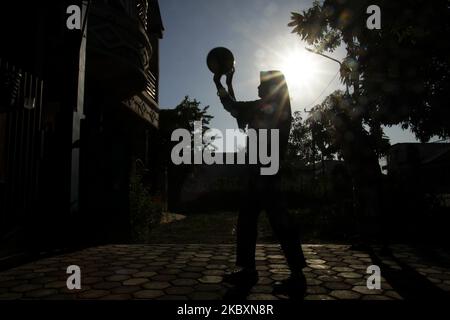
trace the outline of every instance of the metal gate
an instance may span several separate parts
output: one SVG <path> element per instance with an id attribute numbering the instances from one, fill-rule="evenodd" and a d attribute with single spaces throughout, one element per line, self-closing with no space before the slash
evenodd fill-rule
<path id="1" fill-rule="evenodd" d="M 0 198 L 0 234 L 4 240 L 19 227 L 35 212 L 39 189 L 40 164 L 42 157 L 42 111 L 43 81 L 34 75 L 4 61 L 0 60 Z"/>

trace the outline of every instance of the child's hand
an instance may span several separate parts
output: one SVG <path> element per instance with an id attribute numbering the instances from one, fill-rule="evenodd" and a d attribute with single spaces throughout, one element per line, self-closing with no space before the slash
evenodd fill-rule
<path id="1" fill-rule="evenodd" d="M 231 85 L 232 83 L 233 77 L 235 72 L 235 68 L 233 67 L 230 72 L 229 71 L 226 75 L 226 81 L 227 85 Z"/>

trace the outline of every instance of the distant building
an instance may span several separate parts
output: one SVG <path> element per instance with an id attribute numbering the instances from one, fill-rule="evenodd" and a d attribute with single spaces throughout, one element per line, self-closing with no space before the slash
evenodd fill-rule
<path id="1" fill-rule="evenodd" d="M 449 201 L 450 189 L 450 143 L 400 143 L 392 146 L 389 151 L 387 157 L 387 166 L 388 175 L 394 179 L 414 184 L 413 188 L 419 188 L 425 192 L 441 195 L 446 205 L 450 205 Z"/>

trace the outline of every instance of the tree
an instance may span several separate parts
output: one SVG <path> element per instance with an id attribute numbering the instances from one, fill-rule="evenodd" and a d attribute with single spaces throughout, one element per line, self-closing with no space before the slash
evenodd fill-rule
<path id="1" fill-rule="evenodd" d="M 354 88 L 353 97 L 356 106 L 355 111 L 373 130 L 378 131 L 379 124 L 388 125 L 400 124 L 405 128 L 410 128 L 420 140 L 427 141 L 434 135 L 444 138 L 450 137 L 450 108 L 448 108 L 450 71 L 449 44 L 442 36 L 450 32 L 450 8 L 447 0 L 428 1 L 424 0 L 398 1 L 380 0 L 325 0 L 322 4 L 316 0 L 311 8 L 301 13 L 292 13 L 292 18 L 289 24 L 298 35 L 309 44 L 314 46 L 319 52 L 326 51 L 332 52 L 342 44 L 348 52 L 341 69 L 341 78 L 344 83 Z M 367 7 L 374 4 L 381 8 L 382 26 L 380 30 L 369 30 L 366 26 L 366 21 L 369 16 L 366 12 Z"/>
<path id="2" fill-rule="evenodd" d="M 343 97 L 332 96 L 320 107 L 316 109 L 318 118 L 325 123 L 315 121 L 319 130 L 325 130 L 336 141 L 347 166 L 352 175 L 355 193 L 355 201 L 364 217 L 379 216 L 379 212 L 388 210 L 383 204 L 383 194 L 382 177 L 376 156 L 380 154 L 384 144 L 382 126 L 400 124 L 404 128 L 410 128 L 421 141 L 428 141 L 434 134 L 444 139 L 450 136 L 449 80 L 450 76 L 449 43 L 442 37 L 450 31 L 450 8 L 447 0 L 428 1 L 424 0 L 398 1 L 380 0 L 326 0 L 322 3 L 315 1 L 311 8 L 301 13 L 293 13 L 289 24 L 302 40 L 313 46 L 320 52 L 326 51 L 332 52 L 342 44 L 348 53 L 341 66 L 341 79 L 348 87 L 352 87 L 352 93 Z M 366 9 L 374 3 L 381 8 L 382 25 L 380 30 L 369 30 L 366 26 L 367 17 Z M 343 105 L 340 112 L 335 108 Z"/>
<path id="3" fill-rule="evenodd" d="M 185 96 L 183 100 L 173 109 L 160 110 L 160 133 L 161 143 L 163 147 L 165 158 L 165 163 L 170 162 L 170 151 L 176 143 L 171 141 L 171 136 L 173 131 L 180 128 L 187 129 L 193 137 L 194 133 L 194 122 L 198 121 L 202 121 L 202 134 L 209 129 L 209 124 L 213 116 L 208 114 L 209 106 L 201 107 L 201 103 L 195 99 L 191 99 L 189 96 Z"/>
<path id="4" fill-rule="evenodd" d="M 179 198 L 182 187 L 187 175 L 191 173 L 191 169 L 186 166 L 174 166 L 171 160 L 171 151 L 177 142 L 171 141 L 171 136 L 173 131 L 180 128 L 187 129 L 193 137 L 194 133 L 194 121 L 202 121 L 202 136 L 209 128 L 210 121 L 214 117 L 208 113 L 209 106 L 201 107 L 201 103 L 195 99 L 191 99 L 189 96 L 185 96 L 183 100 L 173 109 L 160 110 L 160 125 L 159 132 L 160 148 L 161 152 L 158 153 L 163 171 L 168 170 L 169 189 L 168 191 L 171 202 L 176 202 Z M 202 148 L 211 148 L 214 146 L 207 145 Z M 195 147 L 192 141 L 192 149 Z M 164 181 L 165 185 L 168 181 Z"/>
<path id="5" fill-rule="evenodd" d="M 380 132 L 381 136 L 367 131 L 360 120 L 354 115 L 351 98 L 340 91 L 336 91 L 325 99 L 322 103 L 314 107 L 311 111 L 311 116 L 307 119 L 317 146 L 322 154 L 336 154 L 342 158 L 352 179 L 354 207 L 356 211 L 355 219 L 360 236 L 375 237 L 379 230 L 378 220 L 385 209 L 383 191 L 383 181 L 379 164 L 379 157 L 384 154 L 390 145 L 388 139 Z M 375 227 L 370 230 L 368 226 Z"/>
<path id="6" fill-rule="evenodd" d="M 301 112 L 295 111 L 293 115 L 291 130 L 289 138 L 288 154 L 288 158 L 291 159 L 299 160 L 306 165 L 314 162 L 319 160 L 317 153 L 317 149 L 314 143 L 311 130 L 307 123 L 303 120 Z"/>
<path id="7" fill-rule="evenodd" d="M 351 111 L 349 97 L 339 90 L 333 93 L 329 96 L 320 104 L 312 108 L 310 112 L 310 116 L 306 121 L 316 144 L 321 153 L 327 157 L 331 157 L 335 155 L 348 161 L 352 161 L 357 157 L 372 157 L 377 159 L 384 155 L 390 146 L 389 139 L 380 132 L 374 133 L 370 133 L 362 126 L 361 122 L 355 121 Z M 355 164 L 363 165 L 367 161 L 359 160 Z"/>

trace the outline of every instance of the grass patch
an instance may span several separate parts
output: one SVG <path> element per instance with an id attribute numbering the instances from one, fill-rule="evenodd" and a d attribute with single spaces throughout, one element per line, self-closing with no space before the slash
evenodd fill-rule
<path id="1" fill-rule="evenodd" d="M 186 243 L 215 244 L 234 244 L 236 240 L 235 230 L 237 221 L 237 212 L 216 212 L 218 213 L 192 214 L 188 215 L 185 219 L 168 224 L 160 225 L 152 229 L 148 241 L 150 243 L 163 243 L 167 244 Z M 272 236 L 271 228 L 265 214 L 261 213 L 258 225 L 259 242 L 267 242 L 271 243 L 275 241 Z"/>
<path id="2" fill-rule="evenodd" d="M 234 244 L 236 240 L 235 230 L 238 216 L 237 212 L 212 212 L 208 213 L 189 214 L 185 219 L 167 224 L 155 226 L 151 231 L 147 241 L 150 243 L 177 244 L 193 243 L 204 244 Z M 303 243 L 327 243 L 331 242 L 342 243 L 346 243 L 345 223 L 340 222 L 340 217 L 331 217 L 321 214 L 320 210 L 292 210 L 291 213 L 294 223 L 299 225 L 301 233 L 301 238 Z M 272 229 L 266 214 L 262 212 L 259 217 L 258 224 L 258 243 L 278 243 L 277 239 L 273 236 Z"/>

